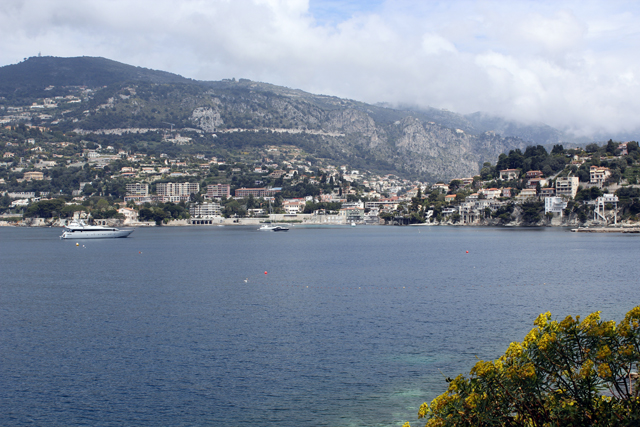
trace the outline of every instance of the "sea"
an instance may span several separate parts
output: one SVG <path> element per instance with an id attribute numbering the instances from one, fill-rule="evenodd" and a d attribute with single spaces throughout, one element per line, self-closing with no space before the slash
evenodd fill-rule
<path id="1" fill-rule="evenodd" d="M 0 425 L 5 426 L 379 426 L 424 425 L 417 417 L 418 407 L 447 389 L 446 378 L 467 373 L 477 361 L 498 358 L 512 341 L 522 341 L 538 314 L 549 311 L 555 319 L 601 311 L 603 319 L 621 320 L 626 312 L 640 304 L 640 235 L 575 233 L 559 228 L 399 227 L 365 226 L 351 227 L 295 226 L 287 233 L 260 232 L 257 226 L 139 228 L 127 239 L 59 240 L 60 228 L 0 228 Z"/>

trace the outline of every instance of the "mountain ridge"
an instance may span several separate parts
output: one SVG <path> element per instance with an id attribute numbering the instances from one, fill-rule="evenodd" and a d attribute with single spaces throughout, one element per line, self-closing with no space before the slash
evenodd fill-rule
<path id="1" fill-rule="evenodd" d="M 245 79 L 228 79 L 220 81 L 197 81 L 167 72 L 132 66 L 103 58 L 89 57 L 66 58 L 32 57 L 18 64 L 0 67 L 0 95 L 4 106 L 21 104 L 25 107 L 44 98 L 53 99 L 74 95 L 83 102 L 74 105 L 60 101 L 60 108 L 47 109 L 47 114 L 30 113 L 28 121 L 33 124 L 50 126 L 64 132 L 80 129 L 91 131 L 119 128 L 159 128 L 196 129 L 204 134 L 198 144 L 232 144 L 236 148 L 257 143 L 257 137 L 246 133 L 232 138 L 224 134 L 233 129 L 271 132 L 275 129 L 289 129 L 290 133 L 271 136 L 274 142 L 304 146 L 308 151 L 361 167 L 377 163 L 399 174 L 435 181 L 477 174 L 485 161 L 494 161 L 499 154 L 517 148 L 522 149 L 531 143 L 515 136 L 502 136 L 481 126 L 482 120 L 473 121 L 455 113 L 384 107 L 332 96 L 311 94 L 303 91 Z"/>

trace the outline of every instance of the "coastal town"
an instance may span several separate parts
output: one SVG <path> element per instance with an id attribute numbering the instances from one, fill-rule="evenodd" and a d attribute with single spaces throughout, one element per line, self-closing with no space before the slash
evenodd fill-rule
<path id="1" fill-rule="evenodd" d="M 226 154 L 224 158 L 200 153 L 188 154 L 147 153 L 128 150 L 122 144 L 104 145 L 84 135 L 55 133 L 46 128 L 21 124 L 7 126 L 2 132 L 0 174 L 2 225 L 63 225 L 74 218 L 104 225 L 188 225 L 255 224 L 266 222 L 285 222 L 307 224 L 370 224 L 547 225 L 562 226 L 634 224 L 640 211 L 638 181 L 640 152 L 635 141 L 569 148 L 556 144 L 549 153 L 543 146 L 530 146 L 525 151 L 515 150 L 498 158 L 496 164 L 485 162 L 478 175 L 431 183 L 405 179 L 392 174 L 383 175 L 336 164 L 313 156 L 294 146 L 269 146 Z M 161 134 L 151 131 L 165 145 L 190 145 L 192 139 L 175 130 Z M 129 131 L 138 138 L 149 136 Z M 55 101 L 44 100 L 43 107 Z"/>

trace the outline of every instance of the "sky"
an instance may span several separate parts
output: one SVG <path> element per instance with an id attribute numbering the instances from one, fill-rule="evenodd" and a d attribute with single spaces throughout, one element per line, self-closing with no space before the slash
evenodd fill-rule
<path id="1" fill-rule="evenodd" d="M 372 103 L 381 102 L 439 108 L 465 114 L 479 111 L 528 123 L 541 122 L 581 136 L 603 133 L 633 132 L 640 128 L 640 2 L 624 0 L 595 1 L 451 0 L 103 0 L 1 0 L 0 5 L 0 66 L 17 63 L 30 56 L 100 56 L 133 65 L 168 71 L 199 80 L 243 78 Z"/>

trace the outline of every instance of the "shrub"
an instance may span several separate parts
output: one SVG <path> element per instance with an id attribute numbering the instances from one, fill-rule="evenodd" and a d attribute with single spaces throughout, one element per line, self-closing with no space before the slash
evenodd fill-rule
<path id="1" fill-rule="evenodd" d="M 467 377 L 460 376 L 448 380 L 448 390 L 428 404 L 421 405 L 418 416 L 427 419 L 426 427 L 469 426 L 629 426 L 640 424 L 640 392 L 632 371 L 640 359 L 640 305 L 627 313 L 623 321 L 618 325 L 613 321 L 601 321 L 600 312 L 592 313 L 583 320 L 569 316 L 561 321 L 552 321 L 550 313 L 541 314 L 534 323 L 536 327 L 529 332 L 522 343 L 512 342 L 504 355 L 495 361 L 478 361 Z"/>

